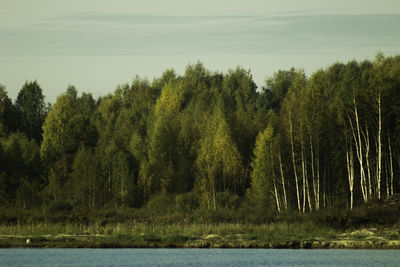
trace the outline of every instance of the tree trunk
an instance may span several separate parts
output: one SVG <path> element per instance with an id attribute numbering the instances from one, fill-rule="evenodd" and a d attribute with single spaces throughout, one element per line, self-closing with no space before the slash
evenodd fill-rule
<path id="1" fill-rule="evenodd" d="M 211 187 L 212 201 L 213 210 L 216 210 L 216 191 L 215 178 L 213 172 L 212 174 L 211 166 L 209 166 L 209 179 Z"/>
<path id="2" fill-rule="evenodd" d="M 289 127 L 290 133 L 290 137 L 292 156 L 292 160 L 294 173 L 295 179 L 296 188 L 297 198 L 297 206 L 299 211 L 301 211 L 301 205 L 299 193 L 299 189 L 297 173 L 296 169 L 295 158 L 294 146 L 293 137 L 293 130 L 291 113 L 290 112 Z"/>
<path id="3" fill-rule="evenodd" d="M 288 208 L 286 192 L 285 186 L 285 182 L 283 170 L 281 155 L 280 150 L 279 153 L 279 157 L 280 171 L 282 184 L 284 199 L 284 206 L 286 210 Z"/>
<path id="4" fill-rule="evenodd" d="M 315 197 L 316 197 L 316 209 L 318 210 L 320 207 L 320 165 L 319 148 L 319 139 L 317 136 L 316 153 L 316 169 L 317 187 L 317 193 Z"/>
<path id="5" fill-rule="evenodd" d="M 111 167 L 109 164 L 108 169 L 108 197 L 110 201 L 112 197 L 111 194 L 111 186 L 112 188 L 111 183 Z M 144 195 L 146 195 L 145 193 L 147 192 L 144 192 Z"/>
<path id="6" fill-rule="evenodd" d="M 357 106 L 356 104 L 355 97 L 353 97 L 354 110 L 356 122 L 357 132 L 357 137 L 354 128 L 351 121 L 351 119 L 349 116 L 349 120 L 351 127 L 356 147 L 357 157 L 359 162 L 360 168 L 360 175 L 361 189 L 364 202 L 368 202 L 368 194 L 366 184 L 365 173 L 363 163 L 362 143 L 360 127 L 359 122 Z"/>
<path id="7" fill-rule="evenodd" d="M 304 153 L 304 146 L 302 128 L 302 124 L 300 127 L 301 136 L 300 134 L 301 142 L 301 159 L 302 171 L 303 189 L 303 208 L 302 206 L 303 213 L 305 212 L 306 204 L 306 172 L 305 168 L 306 168 L 305 164 Z"/>
<path id="8" fill-rule="evenodd" d="M 326 185 L 326 170 L 327 172 L 326 160 L 324 160 L 324 169 L 323 184 L 323 206 L 325 209 L 326 205 L 326 190 L 327 192 Z"/>
<path id="9" fill-rule="evenodd" d="M 389 155 L 390 173 L 390 195 L 393 195 L 394 193 L 394 188 L 393 190 L 394 184 L 393 186 L 394 178 L 393 163 L 392 150 L 391 145 L 390 136 L 388 133 L 388 137 Z"/>
<path id="10" fill-rule="evenodd" d="M 366 162 L 367 166 L 368 184 L 368 193 L 369 197 L 372 196 L 372 191 L 371 174 L 369 160 L 369 153 L 370 147 L 369 134 L 367 124 L 366 126 L 366 135 L 363 135 L 365 141 L 366 151 Z"/>
<path id="11" fill-rule="evenodd" d="M 274 191 L 275 199 L 276 201 L 277 209 L 279 213 L 281 212 L 280 203 L 279 199 L 276 185 L 275 180 L 273 177 Z"/>
<path id="12" fill-rule="evenodd" d="M 94 175 L 93 180 L 93 186 L 92 201 L 92 206 L 95 207 L 96 199 L 96 178 Z M 91 173 L 90 175 L 92 175 Z"/>
<path id="13" fill-rule="evenodd" d="M 215 212 L 216 208 L 216 193 L 215 186 L 213 186 L 212 189 L 213 191 L 212 192 L 213 196 L 212 194 L 213 200 L 213 208 Z"/>
<path id="14" fill-rule="evenodd" d="M 306 170 L 306 174 L 305 178 L 306 184 L 306 189 L 308 201 L 309 209 L 311 213 L 312 210 L 312 201 L 310 195 L 310 191 L 308 181 L 307 168 Z"/>
<path id="15" fill-rule="evenodd" d="M 88 183 L 88 196 L 87 194 L 88 198 L 87 200 L 88 202 L 88 207 L 90 210 L 91 206 L 91 182 L 89 177 L 87 177 L 87 175 L 85 176 L 88 178 L 87 183 Z"/>
<path id="16" fill-rule="evenodd" d="M 378 98 L 378 170 L 377 177 L 378 195 L 378 199 L 381 199 L 381 186 L 382 158 L 382 152 L 381 133 L 381 125 L 382 121 L 381 114 L 381 94 L 379 91 Z"/>
<path id="17" fill-rule="evenodd" d="M 389 177 L 388 171 L 389 167 L 388 165 L 389 165 L 388 161 L 386 160 L 385 176 L 386 184 L 386 197 L 389 197 L 390 195 Z"/>
<path id="18" fill-rule="evenodd" d="M 350 148 L 350 149 L 346 151 L 347 170 L 348 174 L 349 187 L 350 195 L 350 208 L 352 211 L 353 207 L 353 195 L 354 177 L 354 166 L 353 155 L 353 151 L 351 147 Z"/>
<path id="19" fill-rule="evenodd" d="M 317 192 L 317 184 L 315 176 L 314 165 L 314 157 L 313 144 L 311 134 L 310 135 L 310 146 L 311 164 L 311 170 L 313 186 L 313 190 L 315 201 L 315 207 L 318 211 L 319 207 Z"/>
<path id="20" fill-rule="evenodd" d="M 279 213 L 281 212 L 280 203 L 279 199 L 278 192 L 276 185 L 275 178 L 275 173 L 274 169 L 273 156 L 272 147 L 270 144 L 270 151 L 271 163 L 272 175 L 274 187 L 274 191 L 275 197 L 277 208 Z"/>

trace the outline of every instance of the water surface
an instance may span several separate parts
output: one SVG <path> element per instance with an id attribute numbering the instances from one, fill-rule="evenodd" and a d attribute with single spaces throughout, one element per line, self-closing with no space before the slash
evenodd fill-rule
<path id="1" fill-rule="evenodd" d="M 279 250 L 269 249 L 0 249 L 0 266 L 150 266 L 264 266 L 380 266 L 400 266 L 400 251 L 396 250 L 297 250 L 283 249 Z"/>

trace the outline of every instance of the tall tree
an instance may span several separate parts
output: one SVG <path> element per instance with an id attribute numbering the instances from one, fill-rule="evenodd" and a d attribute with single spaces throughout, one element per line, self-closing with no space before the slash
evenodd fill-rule
<path id="1" fill-rule="evenodd" d="M 275 196 L 276 204 L 278 210 L 280 210 L 279 200 L 277 193 L 273 168 L 272 148 L 273 136 L 273 127 L 269 124 L 266 129 L 262 132 L 260 132 L 256 140 L 256 144 L 254 150 L 254 158 L 252 164 L 251 185 L 251 189 L 256 200 L 268 206 L 272 202 L 273 196 Z"/>
<path id="2" fill-rule="evenodd" d="M 6 202 L 16 203 L 24 207 L 28 207 L 39 202 L 38 193 L 43 187 L 41 180 L 41 166 L 39 154 L 39 147 L 36 141 L 28 139 L 24 134 L 18 132 L 11 134 L 5 138 L 0 139 L 1 158 L 0 173 L 0 184 L 2 184 L 2 188 L 0 190 L 0 195 L 6 198 Z"/>
<path id="3" fill-rule="evenodd" d="M 26 82 L 20 91 L 15 102 L 16 109 L 18 113 L 19 117 L 19 129 L 26 134 L 28 138 L 33 138 L 39 142 L 41 141 L 42 129 L 42 125 L 44 122 L 46 115 L 48 109 L 45 103 L 45 98 L 42 92 L 42 90 L 38 83 L 35 81 L 33 82 Z"/>
<path id="4" fill-rule="evenodd" d="M 94 147 L 97 142 L 97 132 L 91 117 L 95 107 L 94 102 L 90 95 L 84 94 L 82 98 L 78 98 L 76 89 L 70 86 L 65 93 L 58 97 L 54 105 L 46 118 L 43 128 L 43 140 L 40 151 L 41 157 L 45 164 L 49 179 L 49 188 L 54 199 L 61 198 L 56 194 L 65 193 L 59 190 L 64 187 L 70 179 L 73 160 L 75 154 L 81 146 Z"/>
<path id="5" fill-rule="evenodd" d="M 71 181 L 73 189 L 72 193 L 73 193 L 76 206 L 77 205 L 87 206 L 85 208 L 92 209 L 96 207 L 99 201 L 100 196 L 99 192 L 100 186 L 98 180 L 97 168 L 94 155 L 90 148 L 86 148 L 82 146 L 75 155 L 72 167 Z"/>
<path id="6" fill-rule="evenodd" d="M 196 160 L 197 174 L 197 180 L 203 195 L 203 199 L 209 209 L 216 209 L 217 205 L 216 196 L 217 191 L 224 191 L 229 189 L 235 192 L 235 189 L 241 182 L 238 176 L 241 172 L 241 157 L 235 144 L 231 136 L 229 128 L 221 112 L 217 112 L 207 123 L 204 135 L 199 142 L 199 146 L 198 155 Z"/>
<path id="7" fill-rule="evenodd" d="M 16 122 L 18 118 L 16 116 L 14 107 L 11 100 L 10 99 L 7 94 L 6 87 L 0 84 L 0 135 L 2 130 L 6 132 L 13 131 L 15 131 L 16 127 Z"/>

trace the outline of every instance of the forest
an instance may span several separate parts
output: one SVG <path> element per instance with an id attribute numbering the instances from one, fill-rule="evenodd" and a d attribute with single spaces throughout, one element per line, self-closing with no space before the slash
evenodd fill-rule
<path id="1" fill-rule="evenodd" d="M 114 92 L 96 99 L 89 93 L 80 93 L 71 85 L 51 104 L 47 102 L 38 81 L 26 81 L 14 102 L 8 97 L 6 88 L 0 84 L 0 222 L 27 221 L 26 214 L 39 220 L 51 217 L 59 221 L 92 216 L 117 217 L 121 214 L 139 219 L 147 220 L 162 215 L 172 221 L 237 221 L 262 222 L 274 219 L 285 213 L 311 214 L 326 210 L 351 211 L 368 203 L 384 200 L 400 192 L 400 56 L 386 57 L 379 53 L 374 60 L 339 62 L 308 75 L 301 69 L 280 70 L 265 79 L 265 84 L 257 88 L 250 71 L 240 67 L 222 73 L 209 71 L 200 63 L 188 65 L 181 76 L 171 69 L 151 81 L 136 76 L 131 83 L 119 85 Z"/>

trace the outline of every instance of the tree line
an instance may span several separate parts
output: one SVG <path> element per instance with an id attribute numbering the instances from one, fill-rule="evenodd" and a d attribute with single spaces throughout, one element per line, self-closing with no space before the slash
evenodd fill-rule
<path id="1" fill-rule="evenodd" d="M 174 70 L 166 70 L 162 76 L 151 81 L 137 77 L 131 83 L 118 86 L 113 93 L 95 99 L 88 92 L 79 95 L 75 87 L 69 86 L 52 105 L 46 103 L 38 82 L 26 82 L 14 102 L 9 99 L 5 86 L 0 87 L 0 206 L 28 208 L 56 204 L 91 210 L 121 206 L 140 208 L 159 195 L 175 196 L 177 203 L 190 209 L 214 210 L 221 206 L 233 208 L 244 204 L 269 209 L 309 212 L 329 207 L 348 209 L 374 199 L 382 199 L 400 192 L 400 56 L 388 57 L 378 54 L 374 61 L 336 63 L 307 77 L 302 69 L 280 70 L 266 80 L 264 85 L 258 90 L 249 71 L 239 67 L 226 73 L 210 72 L 200 63 L 187 66 L 183 75 L 177 75 Z"/>

